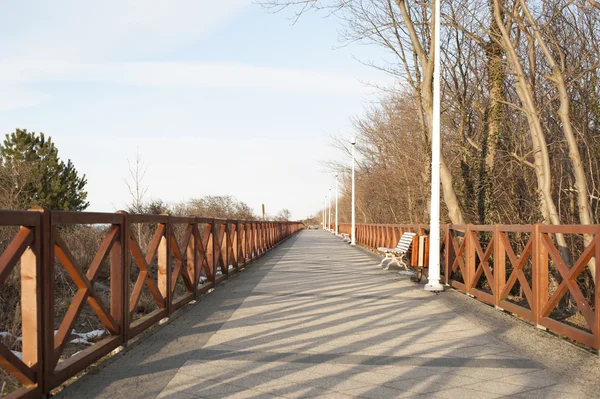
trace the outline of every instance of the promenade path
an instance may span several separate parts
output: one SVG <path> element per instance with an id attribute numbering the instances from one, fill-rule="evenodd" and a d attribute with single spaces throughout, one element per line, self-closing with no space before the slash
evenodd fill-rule
<path id="1" fill-rule="evenodd" d="M 598 357 L 456 292 L 450 291 L 440 294 L 427 293 L 404 277 L 377 267 L 380 258 L 358 247 L 352 247 L 323 231 L 303 231 L 164 325 L 145 335 L 142 340 L 72 384 L 57 396 L 61 398 L 226 398 L 318 397 L 331 398 L 390 398 L 421 397 L 444 398 L 493 398 L 510 396 L 527 398 L 580 397 L 597 397 L 600 372 Z"/>

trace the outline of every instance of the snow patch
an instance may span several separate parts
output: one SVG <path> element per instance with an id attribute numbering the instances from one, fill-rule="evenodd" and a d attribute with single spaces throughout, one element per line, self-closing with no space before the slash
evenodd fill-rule
<path id="1" fill-rule="evenodd" d="M 69 342 L 73 344 L 79 344 L 89 345 L 93 344 L 91 343 L 85 339 L 81 338 L 76 338 L 70 341 Z"/>
<path id="2" fill-rule="evenodd" d="M 88 340 L 102 337 L 106 332 L 106 330 L 102 329 L 100 330 L 95 330 L 85 333 L 84 333 L 75 334 L 82 338 Z"/>
<path id="3" fill-rule="evenodd" d="M 106 330 L 103 329 L 99 330 L 95 330 L 84 333 L 77 333 L 74 329 L 71 335 L 75 337 L 69 341 L 69 343 L 78 344 L 88 345 L 92 345 L 95 343 L 89 341 L 93 339 L 102 337 L 106 332 Z"/>

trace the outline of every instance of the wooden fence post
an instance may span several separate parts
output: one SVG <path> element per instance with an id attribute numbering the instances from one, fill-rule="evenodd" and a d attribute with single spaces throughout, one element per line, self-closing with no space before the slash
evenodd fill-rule
<path id="1" fill-rule="evenodd" d="M 494 306 L 499 307 L 501 292 L 503 290 L 506 280 L 506 254 L 503 242 L 501 239 L 501 233 L 499 225 L 495 225 L 493 238 L 494 242 L 494 268 L 493 272 L 494 276 Z"/>
<path id="2" fill-rule="evenodd" d="M 160 215 L 166 216 L 166 223 L 162 223 L 164 227 L 162 236 L 159 243 L 157 254 L 158 274 L 157 272 L 158 282 L 158 287 L 161 294 L 166 301 L 167 310 L 168 310 L 167 314 L 171 315 L 171 282 L 170 247 L 171 227 L 171 218 L 166 212 Z"/>
<path id="3" fill-rule="evenodd" d="M 545 328 L 541 326 L 542 311 L 548 299 L 548 252 L 543 243 L 542 244 L 543 235 L 540 223 L 534 225 L 534 250 L 532 254 L 532 278 L 534 301 L 534 319 L 538 328 Z"/>
<path id="4" fill-rule="evenodd" d="M 193 221 L 187 225 L 189 229 L 191 226 L 191 234 L 188 242 L 183 245 L 187 245 L 186 250 L 186 257 L 187 265 L 182 265 L 182 267 L 187 266 L 187 271 L 193 286 L 193 299 L 196 300 L 197 298 L 198 284 L 199 272 L 197 269 L 198 257 L 198 253 L 196 243 L 199 238 L 198 230 L 197 228 L 196 217 L 192 215 Z"/>
<path id="5" fill-rule="evenodd" d="M 475 250 L 473 242 L 473 238 L 471 230 L 471 226 L 469 223 L 466 227 L 465 235 L 466 235 L 465 239 L 467 240 L 466 247 L 466 266 L 467 276 L 464 276 L 465 290 L 467 294 L 472 295 L 472 287 L 476 284 L 472 281 L 471 281 L 474 276 L 475 272 L 475 262 L 476 264 L 475 255 Z"/>
<path id="6" fill-rule="evenodd" d="M 213 288 L 216 288 L 216 281 L 217 259 L 218 259 L 216 251 L 216 224 L 214 219 L 210 219 L 210 233 L 209 238 L 207 242 L 206 251 L 207 263 L 209 266 L 211 275 L 206 277 L 210 280 L 209 281 L 213 283 Z"/>
<path id="7" fill-rule="evenodd" d="M 21 302 L 22 324 L 22 359 L 26 366 L 31 367 L 37 364 L 37 369 L 35 373 L 35 382 L 37 386 L 37 392 L 41 394 L 45 392 L 44 355 L 45 336 L 44 331 L 44 267 L 45 257 L 44 231 L 47 221 L 46 210 L 39 208 L 31 208 L 29 212 L 38 212 L 36 226 L 22 226 L 21 229 L 28 228 L 33 232 L 33 241 L 21 256 Z"/>
<path id="8" fill-rule="evenodd" d="M 52 386 L 52 377 L 54 373 L 55 366 L 54 345 L 54 299 L 55 272 L 53 230 L 51 222 L 51 211 L 45 209 L 39 208 L 42 213 L 41 227 L 42 225 L 42 269 L 43 287 L 42 285 L 43 303 L 42 311 L 43 319 L 42 333 L 43 335 L 43 364 L 42 368 L 43 374 L 40 378 L 43 378 L 42 384 L 44 393 Z"/>
<path id="9" fill-rule="evenodd" d="M 222 276 L 223 274 L 228 280 L 229 276 L 229 267 L 230 261 L 229 256 L 229 252 L 230 234 L 229 229 L 230 225 L 228 219 L 224 223 L 222 222 L 220 223 L 219 232 L 220 230 L 219 237 L 221 243 L 220 250 L 221 250 L 222 262 L 224 263 L 221 267 Z"/>
<path id="10" fill-rule="evenodd" d="M 128 289 L 129 275 L 125 273 L 125 265 L 128 259 L 128 232 L 128 216 L 126 212 L 122 211 L 116 213 L 121 215 L 121 220 L 118 239 L 116 239 L 110 252 L 110 313 L 119 326 L 121 342 L 126 342 L 126 333 L 127 327 L 126 323 L 128 312 L 128 291 L 126 291 L 126 285 Z"/>
<path id="11" fill-rule="evenodd" d="M 451 225 L 446 223 L 445 228 L 444 245 L 445 249 L 444 254 L 444 264 L 445 270 L 444 272 L 445 284 L 449 286 L 450 281 L 452 254 L 453 249 L 453 245 L 451 233 Z"/>

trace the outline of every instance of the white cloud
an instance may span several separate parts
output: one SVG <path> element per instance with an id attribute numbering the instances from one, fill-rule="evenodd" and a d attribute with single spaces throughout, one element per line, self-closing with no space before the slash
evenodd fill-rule
<path id="1" fill-rule="evenodd" d="M 111 60 L 128 60 L 173 51 L 199 39 L 205 34 L 221 24 L 228 18 L 252 4 L 252 0 L 104 0 L 100 1 L 58 0 L 50 2 L 42 2 L 35 0 L 23 0 L 18 2 L 3 2 L 0 18 L 0 44 L 0 59 L 11 60 L 43 59 L 88 62 Z"/>
<path id="2" fill-rule="evenodd" d="M 351 76 L 332 72 L 307 69 L 275 68 L 221 63 L 142 62 L 103 64 L 81 64 L 65 62 L 40 62 L 22 64 L 8 64 L 0 65 L 0 83 L 11 84 L 16 82 L 30 83 L 66 81 L 73 82 L 104 82 L 138 86 L 168 88 L 185 88 L 198 89 L 205 88 L 243 90 L 304 92 L 342 94 L 347 93 L 364 93 L 372 90 Z"/>
<path id="3" fill-rule="evenodd" d="M 20 108 L 30 107 L 41 103 L 49 98 L 49 95 L 40 91 L 32 90 L 19 87 L 3 86 L 0 85 L 0 111 L 12 110 Z"/>

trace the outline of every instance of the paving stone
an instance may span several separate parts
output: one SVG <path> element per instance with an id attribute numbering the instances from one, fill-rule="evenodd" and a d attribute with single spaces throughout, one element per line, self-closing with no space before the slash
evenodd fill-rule
<path id="1" fill-rule="evenodd" d="M 426 394 L 431 397 L 449 399 L 494 399 L 499 398 L 505 396 L 505 395 L 489 392 L 483 392 L 471 389 L 464 387 L 457 387 L 433 392 Z"/>
<path id="2" fill-rule="evenodd" d="M 515 398 L 532 399 L 581 399 L 593 397 L 593 396 L 582 394 L 578 394 L 570 392 L 566 392 L 549 388 L 541 388 L 537 389 L 532 389 L 522 393 L 514 395 Z"/>
<path id="3" fill-rule="evenodd" d="M 282 381 L 278 384 L 275 384 L 264 387 L 257 387 L 256 390 L 276 396 L 294 399 L 297 398 L 309 398 L 311 397 L 327 395 L 332 393 L 331 391 L 306 384 L 300 384 L 286 381 Z"/>
<path id="4" fill-rule="evenodd" d="M 198 395 L 196 395 L 174 388 L 172 389 L 166 389 L 161 392 L 157 397 L 157 399 L 189 399 L 202 398 L 202 396 Z"/>
<path id="5" fill-rule="evenodd" d="M 376 385 L 369 385 L 360 388 L 356 388 L 344 391 L 349 394 L 363 398 L 375 399 L 398 398 L 407 398 L 414 397 L 416 393 L 404 391 L 389 387 Z"/>

